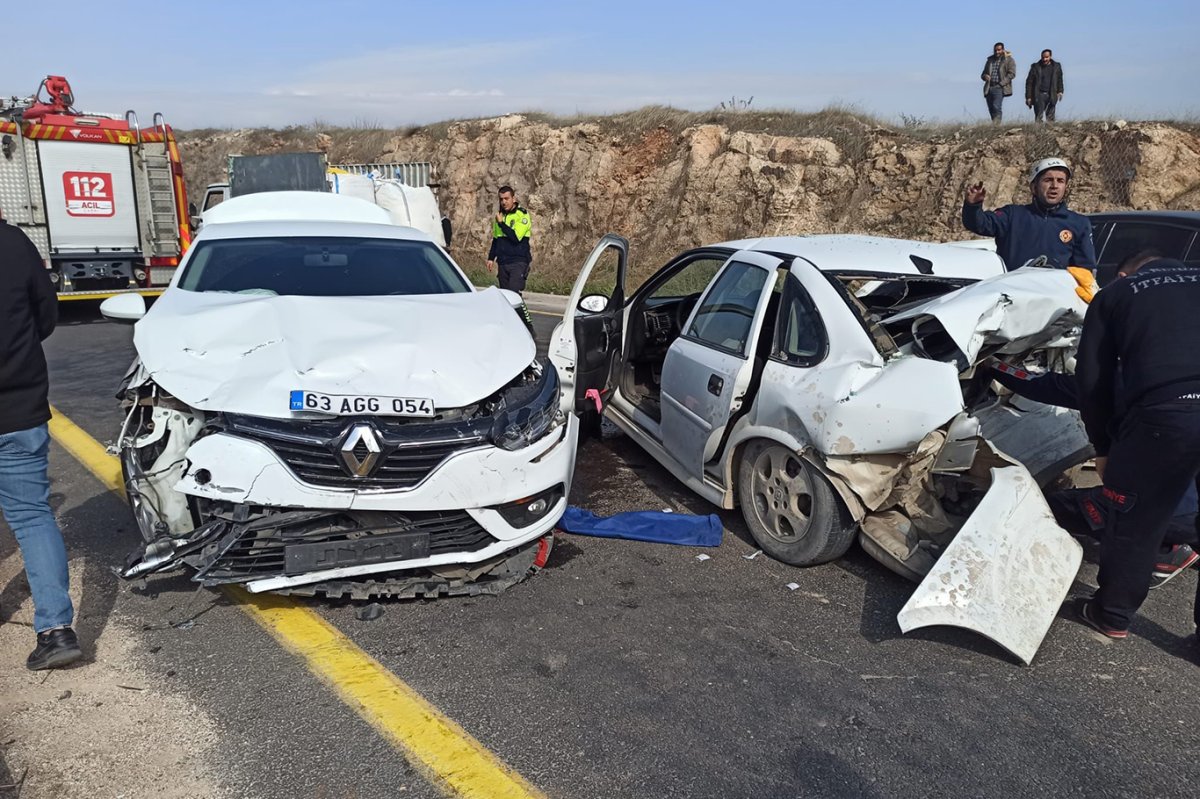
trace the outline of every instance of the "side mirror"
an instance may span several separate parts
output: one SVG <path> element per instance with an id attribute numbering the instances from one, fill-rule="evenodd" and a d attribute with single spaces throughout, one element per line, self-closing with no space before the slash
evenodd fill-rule
<path id="1" fill-rule="evenodd" d="M 100 306 L 100 312 L 106 319 L 123 323 L 133 323 L 141 319 L 146 314 L 146 305 L 145 300 L 140 294 L 132 293 L 112 296 L 103 301 Z"/>
<path id="2" fill-rule="evenodd" d="M 441 225 L 443 233 L 445 244 L 447 248 L 451 245 L 452 239 L 452 225 L 451 220 L 447 217 L 443 216 L 441 220 Z"/>
<path id="3" fill-rule="evenodd" d="M 198 208 L 194 202 L 189 202 L 189 216 L 194 217 L 199 214 Z"/>
<path id="4" fill-rule="evenodd" d="M 583 311 L 590 313 L 596 313 L 604 311 L 608 306 L 609 302 L 609 298 L 603 295 L 597 294 L 593 294 L 582 297 L 578 304 L 578 308 Z"/>

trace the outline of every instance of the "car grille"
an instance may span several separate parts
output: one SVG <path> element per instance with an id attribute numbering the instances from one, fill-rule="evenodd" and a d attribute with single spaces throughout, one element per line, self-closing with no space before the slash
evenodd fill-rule
<path id="1" fill-rule="evenodd" d="M 435 423 L 402 423 L 374 420 L 342 420 L 301 422 L 230 416 L 227 432 L 257 441 L 271 448 L 299 479 L 313 485 L 344 488 L 403 489 L 417 485 L 452 455 L 488 444 L 487 430 L 484 424 L 467 422 Z M 346 464 L 340 446 L 353 426 L 367 424 L 374 432 L 380 448 L 378 463 L 365 476 L 356 476 Z M 352 451 L 359 462 L 369 454 L 361 440 Z"/>
<path id="2" fill-rule="evenodd" d="M 289 546 L 346 542 L 358 544 L 400 533 L 428 538 L 427 556 L 475 552 L 496 542 L 466 511 L 443 512 L 414 512 L 374 514 L 386 518 L 386 523 L 374 526 L 364 526 L 348 514 L 323 512 L 277 512 L 244 525 L 236 525 L 217 545 L 225 550 L 197 575 L 205 584 L 248 581 L 288 574 L 286 551 Z M 359 562 L 385 562 L 390 559 L 367 558 Z"/>

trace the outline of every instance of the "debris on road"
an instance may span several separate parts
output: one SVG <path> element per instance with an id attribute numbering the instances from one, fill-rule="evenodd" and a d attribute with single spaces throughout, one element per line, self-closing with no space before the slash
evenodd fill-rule
<path id="1" fill-rule="evenodd" d="M 373 602 L 359 608 L 355 614 L 356 619 L 360 621 L 374 621 L 384 615 L 384 607 L 379 603 Z"/>
<path id="2" fill-rule="evenodd" d="M 799 584 L 794 582 L 790 582 L 785 586 L 791 591 L 795 591 L 800 588 Z"/>
<path id="3" fill-rule="evenodd" d="M 706 561 L 711 559 L 711 557 L 705 554 L 700 554 L 696 556 L 696 560 L 701 562 Z"/>
<path id="4" fill-rule="evenodd" d="M 743 559 L 750 561 L 753 561 L 758 555 L 762 554 L 762 550 L 760 549 L 749 555 L 742 555 Z"/>

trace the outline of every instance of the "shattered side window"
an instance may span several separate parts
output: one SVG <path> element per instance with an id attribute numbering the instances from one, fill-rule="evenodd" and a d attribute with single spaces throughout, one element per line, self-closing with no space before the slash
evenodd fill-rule
<path id="1" fill-rule="evenodd" d="M 833 275 L 825 274 L 826 278 L 835 289 L 858 320 L 867 334 L 883 357 L 890 358 L 900 353 L 897 343 L 883 326 L 877 316 L 871 313 L 863 303 L 853 294 L 842 280 Z"/>
<path id="2" fill-rule="evenodd" d="M 326 237 L 260 237 L 256 238 L 215 239 L 198 243 L 179 282 L 179 288 L 190 291 L 270 295 L 341 296 L 426 295 L 468 292 L 472 289 L 439 247 L 427 242 L 379 238 Z"/>

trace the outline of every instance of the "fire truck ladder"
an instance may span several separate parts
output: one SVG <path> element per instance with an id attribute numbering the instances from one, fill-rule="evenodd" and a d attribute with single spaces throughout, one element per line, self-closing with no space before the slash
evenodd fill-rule
<path id="1" fill-rule="evenodd" d="M 147 218 L 153 251 L 147 255 L 154 257 L 171 257 L 180 255 L 175 199 L 173 171 L 168 152 L 167 127 L 163 114 L 157 113 L 153 116 L 154 128 L 163 134 L 162 153 L 147 151 L 142 140 L 136 113 L 130 109 L 126 114 L 126 121 L 134 132 L 137 144 L 136 156 L 144 167 L 141 172 L 144 176 L 143 185 L 150 206 Z"/>

